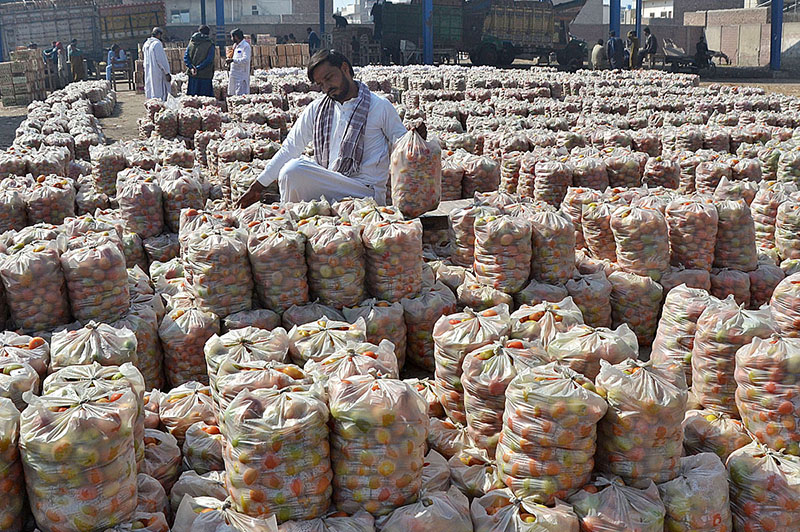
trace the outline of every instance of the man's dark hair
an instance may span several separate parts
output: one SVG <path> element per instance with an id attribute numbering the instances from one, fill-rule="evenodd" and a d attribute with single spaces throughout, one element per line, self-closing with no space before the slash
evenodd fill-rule
<path id="1" fill-rule="evenodd" d="M 612 30 L 612 31 L 609 32 L 610 37 L 616 37 L 616 32 Z"/>
<path id="2" fill-rule="evenodd" d="M 344 64 L 347 64 L 351 76 L 354 76 L 354 72 L 351 61 L 343 54 L 335 50 L 329 49 L 324 49 L 317 52 L 311 57 L 307 70 L 308 79 L 313 83 L 315 82 L 313 76 L 314 70 L 323 63 L 327 63 L 334 67 L 340 67 Z"/>
<path id="3" fill-rule="evenodd" d="M 243 31 L 239 28 L 235 29 L 231 31 L 231 36 L 233 37 L 237 37 L 240 39 L 244 39 L 244 35 Z"/>
<path id="4" fill-rule="evenodd" d="M 158 37 L 164 34 L 163 30 L 159 27 L 154 27 L 151 33 L 152 36 L 154 37 Z"/>
<path id="5" fill-rule="evenodd" d="M 644 31 L 644 33 L 650 34 L 651 30 L 650 31 L 649 27 L 645 27 L 643 31 Z"/>
<path id="6" fill-rule="evenodd" d="M 120 47 L 119 46 L 118 44 L 113 44 L 111 48 L 112 51 L 118 51 Z"/>
<path id="7" fill-rule="evenodd" d="M 604 43 L 603 39 L 599 39 L 597 43 L 597 44 L 602 46 Z"/>
<path id="8" fill-rule="evenodd" d="M 309 33 L 311 33 L 313 31 L 311 27 L 307 27 L 306 31 Z"/>
<path id="9" fill-rule="evenodd" d="M 208 37 L 210 34 L 210 27 L 207 25 L 203 25 L 199 26 L 197 32 Z"/>

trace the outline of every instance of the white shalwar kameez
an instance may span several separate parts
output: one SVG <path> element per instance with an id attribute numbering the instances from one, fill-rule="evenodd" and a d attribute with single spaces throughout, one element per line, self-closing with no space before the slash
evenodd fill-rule
<path id="1" fill-rule="evenodd" d="M 250 75 L 252 50 L 250 44 L 244 39 L 235 46 L 230 69 L 228 92 L 229 96 L 247 95 L 250 91 Z"/>
<path id="2" fill-rule="evenodd" d="M 169 63 L 161 41 L 154 37 L 150 37 L 145 43 L 143 47 L 143 63 L 145 83 L 145 96 L 147 99 L 156 98 L 166 101 L 168 96 L 171 92 L 171 86 L 167 78 L 170 73 Z"/>
<path id="3" fill-rule="evenodd" d="M 269 162 L 258 178 L 259 183 L 266 186 L 278 180 L 282 202 L 306 201 L 324 196 L 330 201 L 336 201 L 346 197 L 372 197 L 382 206 L 386 201 L 386 185 L 389 173 L 390 149 L 407 131 L 392 104 L 384 98 L 372 93 L 363 139 L 364 144 L 363 155 L 359 172 L 350 177 L 331 170 L 338 159 L 344 135 L 358 99 L 354 98 L 342 104 L 335 102 L 330 147 L 328 169 L 307 158 L 300 158 L 306 146 L 313 140 L 315 119 L 324 98 L 319 98 L 306 107 L 290 131 L 281 148 Z"/>

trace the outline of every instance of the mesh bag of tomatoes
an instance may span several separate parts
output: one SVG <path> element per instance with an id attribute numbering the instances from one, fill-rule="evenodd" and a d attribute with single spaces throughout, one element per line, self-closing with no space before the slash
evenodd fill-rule
<path id="1" fill-rule="evenodd" d="M 190 426 L 199 421 L 204 421 L 211 424 L 216 424 L 216 417 L 209 387 L 194 381 L 190 381 L 175 388 L 166 393 L 160 395 L 159 406 L 159 417 L 163 425 L 177 441 L 178 445 L 182 446 L 185 440 L 185 433 Z"/>
<path id="2" fill-rule="evenodd" d="M 171 231 L 177 233 L 180 227 L 180 218 L 181 210 L 186 208 L 193 209 L 202 209 L 205 203 L 206 195 L 203 188 L 202 178 L 199 174 L 177 167 L 170 167 L 162 170 L 160 184 L 162 191 L 162 198 L 165 222 Z"/>
<path id="3" fill-rule="evenodd" d="M 523 370 L 507 387 L 502 433 L 499 438 L 496 454 L 499 479 L 517 495 L 529 497 L 541 504 L 552 504 L 556 498 L 566 498 L 589 481 L 593 469 L 597 424 L 606 412 L 607 405 L 589 380 L 569 369 L 553 363 Z"/>
<path id="4" fill-rule="evenodd" d="M 10 399 L 19 410 L 23 410 L 28 405 L 22 398 L 25 393 L 29 391 L 35 394 L 39 393 L 40 381 L 39 376 L 30 364 L 9 358 L 0 357 L 0 397 Z"/>
<path id="5" fill-rule="evenodd" d="M 61 224 L 65 218 L 75 216 L 75 203 L 76 191 L 74 182 L 70 179 L 54 175 L 42 176 L 36 178 L 35 184 L 27 191 L 26 202 L 27 216 L 29 223 L 33 224 L 41 222 L 56 224 Z"/>
<path id="6" fill-rule="evenodd" d="M 236 363 L 241 363 L 257 361 L 288 362 L 289 337 L 284 329 L 279 327 L 271 331 L 249 327 L 240 329 L 235 329 L 220 336 L 215 334 L 206 341 L 204 351 L 208 377 L 213 397 L 217 401 L 218 389 L 216 383 L 218 373 L 221 366 L 226 360 Z"/>
<path id="7" fill-rule="evenodd" d="M 672 532 L 733 532 L 729 499 L 728 476 L 727 470 L 717 455 L 711 452 L 681 458 L 680 475 L 674 479 L 657 486 L 666 511 L 665 530 Z"/>
<path id="8" fill-rule="evenodd" d="M 595 327 L 608 327 L 612 324 L 611 313 L 610 296 L 612 287 L 603 271 L 598 273 L 576 276 L 566 282 L 566 291 L 580 309 L 586 324 Z M 556 300 L 560 301 L 563 297 Z"/>
<path id="9" fill-rule="evenodd" d="M 374 517 L 364 510 L 360 510 L 353 515 L 349 515 L 345 512 L 334 512 L 325 517 L 315 519 L 306 521 L 288 521 L 282 524 L 278 527 L 279 532 L 375 532 Z"/>
<path id="10" fill-rule="evenodd" d="M 356 307 L 343 309 L 344 316 L 348 322 L 354 323 L 359 317 L 365 320 L 367 331 L 367 341 L 373 344 L 380 344 L 384 339 L 389 341 L 393 344 L 397 365 L 402 369 L 406 359 L 407 331 L 402 303 L 398 302 L 392 303 L 375 299 L 369 299 L 362 302 Z"/>
<path id="11" fill-rule="evenodd" d="M 531 223 L 524 218 L 501 215 L 490 215 L 476 218 L 474 226 L 475 238 L 474 267 L 476 279 L 482 283 L 509 294 L 520 291 L 526 284 L 530 275 L 531 259 Z"/>
<path id="12" fill-rule="evenodd" d="M 470 205 L 465 207 L 453 210 L 448 216 L 453 235 L 454 249 L 450 260 L 456 265 L 472 268 L 474 263 L 475 238 L 474 225 L 476 219 L 481 217 L 493 215 L 497 216 L 500 215 L 500 211 L 493 207 L 485 205 Z"/>
<path id="13" fill-rule="evenodd" d="M 50 370 L 55 371 L 75 365 L 85 365 L 97 362 L 103 365 L 120 365 L 126 363 L 136 364 L 136 337 L 129 329 L 118 329 L 107 324 L 91 321 L 85 327 L 75 330 L 64 330 L 53 334 L 51 344 L 51 351 Z"/>
<path id="14" fill-rule="evenodd" d="M 155 479 L 149 475 L 142 473 L 137 473 L 137 512 L 157 513 L 161 512 L 165 515 L 169 515 L 169 500 L 161 484 Z"/>
<path id="15" fill-rule="evenodd" d="M 745 272 L 751 271 L 757 268 L 758 262 L 755 240 L 755 229 L 750 209 L 744 200 L 725 200 L 716 203 L 718 214 L 718 225 L 714 256 L 714 266 L 720 268 L 729 268 Z"/>
<path id="16" fill-rule="evenodd" d="M 426 532 L 432 530 L 448 530 L 454 532 L 473 532 L 473 526 L 469 511 L 469 499 L 455 487 L 450 487 L 447 491 L 426 489 L 421 491 L 419 498 L 415 502 L 397 509 L 383 521 L 381 530 L 385 532 Z"/>
<path id="17" fill-rule="evenodd" d="M 219 428 L 215 425 L 211 425 L 203 421 L 199 421 L 188 428 L 185 434 L 185 439 L 182 448 L 183 462 L 186 467 L 201 475 L 213 471 L 221 471 L 225 469 L 222 456 L 223 438 Z"/>
<path id="18" fill-rule="evenodd" d="M 49 330 L 70 322 L 70 312 L 65 281 L 61 269 L 59 253 L 55 242 L 35 241 L 11 252 L 0 261 L 0 272 L 12 319 L 17 328 L 27 332 Z"/>
<path id="19" fill-rule="evenodd" d="M 134 531 L 143 532 L 170 532 L 169 524 L 164 514 L 160 512 L 155 513 L 141 512 L 137 510 L 129 520 L 124 524 L 119 525 L 106 529 L 105 532 L 130 532 Z"/>
<path id="20" fill-rule="evenodd" d="M 788 454 L 800 456 L 800 429 L 798 429 L 798 412 L 800 412 L 800 399 L 796 393 L 798 381 L 800 377 L 800 338 L 785 338 L 775 335 L 767 339 L 755 338 L 751 343 L 740 348 L 736 353 L 736 367 L 734 375 L 737 384 L 736 395 L 736 405 L 744 425 L 755 437 L 761 443 L 775 450 L 782 450 Z"/>
<path id="21" fill-rule="evenodd" d="M 136 340 L 137 361 L 136 365 L 144 377 L 147 389 L 160 389 L 164 387 L 163 364 L 163 353 L 161 344 L 158 337 L 158 316 L 155 310 L 147 303 L 132 304 L 127 314 L 117 321 L 110 324 L 117 329 L 128 329 L 134 333 Z M 158 302 L 160 302 L 160 296 L 156 296 Z"/>
<path id="22" fill-rule="evenodd" d="M 463 374 L 461 380 L 464 392 L 464 405 L 466 416 L 468 434 L 478 447 L 489 451 L 493 455 L 502 427 L 506 388 L 521 368 L 547 363 L 547 354 L 539 341 L 508 340 L 504 337 L 498 340 L 470 352 L 465 355 L 462 367 Z"/>
<path id="23" fill-rule="evenodd" d="M 617 327 L 626 322 L 637 336 L 640 346 L 651 345 L 655 335 L 658 323 L 658 316 L 661 309 L 662 295 L 663 291 L 661 286 L 649 277 L 626 272 L 618 271 L 608 275 L 608 279 L 612 286 L 610 299 L 612 310 L 612 326 Z"/>
<path id="24" fill-rule="evenodd" d="M 612 261 L 616 261 L 616 245 L 613 233 L 610 226 L 611 216 L 616 205 L 605 202 L 588 203 L 582 207 L 582 215 L 581 219 L 583 239 L 588 250 L 592 257 L 596 259 L 606 259 Z"/>
<path id="25" fill-rule="evenodd" d="M 370 223 L 364 227 L 362 235 L 365 251 L 365 277 L 367 290 L 375 298 L 392 302 L 400 301 L 404 297 L 412 297 L 420 292 L 422 285 L 422 226 L 419 220 Z"/>
<path id="26" fill-rule="evenodd" d="M 611 217 L 610 224 L 615 240 L 617 261 L 622 269 L 630 273 L 650 277 L 655 281 L 660 280 L 661 276 L 669 270 L 670 253 L 667 224 L 663 216 L 657 210 L 635 207 L 628 207 L 622 206 L 614 210 Z"/>
<path id="27" fill-rule="evenodd" d="M 475 498 L 471 504 L 470 513 L 474 527 L 474 532 L 579 532 L 579 522 L 578 518 L 570 506 L 559 501 L 551 508 L 537 503 L 534 499 L 529 497 L 521 498 L 516 496 L 510 489 L 497 489 L 489 492 L 479 498 Z"/>
<path id="28" fill-rule="evenodd" d="M 387 340 L 382 340 L 378 346 L 369 342 L 357 343 L 351 343 L 318 362 L 311 360 L 307 361 L 304 368 L 316 381 L 326 384 L 332 378 L 346 379 L 351 376 L 368 374 L 373 371 L 383 376 L 396 379 L 400 377 L 397 361 L 392 343 Z"/>
<path id="29" fill-rule="evenodd" d="M 670 290 L 665 299 L 652 348 L 650 359 L 657 363 L 673 362 L 681 364 L 684 370 L 687 384 L 692 382 L 692 367 L 691 360 L 698 320 L 709 304 L 713 300 L 705 290 L 688 287 L 684 284 Z"/>
<path id="30" fill-rule="evenodd" d="M 50 346 L 43 338 L 20 335 L 11 331 L 0 332 L 0 360 L 5 361 L 10 361 L 29 364 L 38 375 L 40 380 L 47 376 L 50 358 Z"/>
<path id="31" fill-rule="evenodd" d="M 546 301 L 534 306 L 523 305 L 510 316 L 510 331 L 509 335 L 511 338 L 528 340 L 533 341 L 538 339 L 546 349 L 556 335 L 569 330 L 574 326 L 583 324 L 583 318 L 580 310 L 569 296 L 558 302 L 554 303 Z"/>
<path id="32" fill-rule="evenodd" d="M 625 323 L 614 330 L 602 327 L 594 328 L 586 325 L 578 324 L 564 332 L 559 332 L 548 345 L 547 352 L 549 360 L 556 361 L 591 380 L 595 380 L 600 370 L 600 361 L 604 360 L 611 364 L 618 364 L 629 358 L 637 359 L 639 353 L 638 342 L 634 333 Z"/>
<path id="33" fill-rule="evenodd" d="M 189 470 L 184 472 L 174 486 L 169 496 L 169 505 L 172 515 L 176 515 L 178 509 L 184 496 L 188 495 L 194 497 L 211 497 L 220 501 L 224 501 L 228 496 L 227 489 L 225 483 L 225 474 L 224 469 L 220 471 L 213 471 L 199 476 L 195 471 Z"/>
<path id="34" fill-rule="evenodd" d="M 309 297 L 305 256 L 305 247 L 306 239 L 303 234 L 290 230 L 276 228 L 263 222 L 250 228 L 247 244 L 249 261 L 252 267 L 256 293 L 261 304 L 266 308 L 279 312 L 284 311 L 293 305 L 301 305 L 307 302 Z"/>
<path id="35" fill-rule="evenodd" d="M 155 174 L 142 173 L 122 182 L 118 182 L 116 199 L 119 206 L 120 215 L 126 223 L 126 228 L 130 231 L 137 234 L 142 238 L 147 238 L 155 236 L 163 232 L 164 228 L 164 214 L 162 192 Z"/>
<path id="36" fill-rule="evenodd" d="M 476 312 L 469 308 L 459 313 L 443 316 L 437 321 L 433 331 L 436 385 L 438 394 L 445 411 L 450 418 L 461 423 L 466 423 L 466 415 L 464 407 L 464 390 L 461 380 L 463 361 L 466 353 L 500 339 L 508 333 L 509 327 L 508 306 L 504 303 L 480 312 Z"/>
<path id="37" fill-rule="evenodd" d="M 223 452 L 228 485 L 236 510 L 256 518 L 275 514 L 279 521 L 312 519 L 324 515 L 330 505 L 332 472 L 330 458 L 328 419 L 329 412 L 319 388 L 311 389 L 307 388 L 264 389 L 244 391 L 237 396 L 226 410 L 221 428 L 226 441 Z"/>
<path id="38" fill-rule="evenodd" d="M 146 429 L 144 437 L 145 458 L 140 470 L 156 479 L 164 487 L 165 493 L 169 493 L 180 474 L 181 460 L 182 456 L 180 448 L 175 437 L 168 433 L 155 429 Z"/>
<path id="39" fill-rule="evenodd" d="M 207 382 L 208 376 L 204 362 L 204 347 L 207 340 L 212 336 L 219 333 L 219 319 L 216 314 L 204 311 L 194 306 L 187 308 L 176 308 L 167 312 L 159 327 L 158 333 L 163 346 L 165 371 L 167 379 L 172 386 L 177 386 L 187 382 L 195 380 Z"/>
<path id="40" fill-rule="evenodd" d="M 106 391 L 118 391 L 130 389 L 136 399 L 137 407 L 135 416 L 133 420 L 133 434 L 134 446 L 137 464 L 141 463 L 144 458 L 144 440 L 145 422 L 144 399 L 145 384 L 141 373 L 131 363 L 124 363 L 120 366 L 101 366 L 98 362 L 94 361 L 86 365 L 73 365 L 57 371 L 46 378 L 43 383 L 42 390 L 42 395 L 48 395 L 59 389 L 75 385 L 84 385 L 88 388 Z"/>
<path id="41" fill-rule="evenodd" d="M 778 284 L 785 278 L 785 274 L 781 268 L 768 259 L 759 261 L 758 269 L 749 272 L 750 290 L 750 308 L 756 309 L 769 303 L 772 295 Z"/>
<path id="42" fill-rule="evenodd" d="M 272 515 L 264 518 L 252 517 L 236 511 L 233 503 L 230 498 L 223 500 L 208 496 L 194 496 L 187 494 L 182 500 L 176 512 L 172 532 L 278 532 L 276 517 Z"/>
<path id="43" fill-rule="evenodd" d="M 772 450 L 755 441 L 731 453 L 727 461 L 730 483 L 730 501 L 735 531 L 761 532 L 797 530 L 800 526 L 800 457 Z"/>
<path id="44" fill-rule="evenodd" d="M 448 465 L 450 472 L 450 482 L 470 498 L 478 498 L 493 490 L 504 488 L 504 484 L 498 479 L 496 463 L 485 450 L 472 446 L 468 446 L 455 453 L 448 461 Z"/>
<path id="45" fill-rule="evenodd" d="M 50 395 L 31 398 L 30 406 L 23 413 L 20 420 L 20 448 L 31 509 L 38 526 L 46 530 L 97 530 L 127 522 L 134 512 L 137 502 L 136 466 L 133 439 L 133 422 L 137 409 L 137 403 L 132 390 L 106 391 L 76 385 L 61 389 Z"/>
<path id="46" fill-rule="evenodd" d="M 130 297 L 124 253 L 113 240 L 103 237 L 85 237 L 82 244 L 64 253 L 61 257 L 62 270 L 66 281 L 72 313 L 76 320 L 85 323 L 91 320 L 110 322 L 120 319 L 128 310 Z"/>
<path id="47" fill-rule="evenodd" d="M 198 305 L 202 309 L 223 316 L 252 308 L 252 300 L 253 282 L 246 244 L 247 234 L 241 230 L 230 228 L 222 228 L 209 231 L 196 231 L 189 236 L 186 252 L 183 257 L 186 277 L 191 283 L 196 293 Z"/>
<path id="48" fill-rule="evenodd" d="M 692 356 L 692 389 L 698 400 L 705 407 L 720 411 L 738 418 L 739 414 L 735 403 L 736 383 L 734 376 L 736 365 L 735 355 L 738 350 L 756 338 L 767 338 L 776 332 L 768 309 L 751 311 L 742 309 L 735 302 L 732 295 L 723 301 L 717 300 L 709 305 L 698 320 Z"/>
<path id="49" fill-rule="evenodd" d="M 575 229 L 571 221 L 565 216 L 555 212 L 539 211 L 530 218 L 532 230 L 532 247 L 531 276 L 535 279 L 542 282 L 557 285 L 565 283 L 572 277 L 575 267 Z"/>
<path id="50" fill-rule="evenodd" d="M 513 304 L 513 296 L 492 287 L 481 283 L 470 273 L 466 273 L 464 281 L 456 290 L 458 306 L 463 307 L 469 307 L 476 311 L 482 311 L 501 304 L 507 304 L 510 308 Z"/>
<path id="51" fill-rule="evenodd" d="M 390 173 L 392 197 L 392 204 L 400 209 L 404 216 L 413 218 L 438 207 L 441 195 L 442 173 L 441 146 L 437 137 L 428 140 L 424 139 L 414 130 L 410 130 L 395 143 L 391 154 L 390 167 Z"/>
<path id="52" fill-rule="evenodd" d="M 644 488 L 638 488 L 625 485 L 621 478 L 613 476 L 601 476 L 569 499 L 580 521 L 581 530 L 589 532 L 618 532 L 622 530 L 629 532 L 663 532 L 666 512 L 655 484 L 649 480 Z"/>
<path id="53" fill-rule="evenodd" d="M 750 443 L 752 439 L 746 430 L 741 420 L 732 418 L 724 413 L 708 410 L 687 410 L 683 423 L 684 437 L 684 449 L 688 455 L 710 452 L 717 454 L 724 463 L 732 452 Z"/>
<path id="54" fill-rule="evenodd" d="M 235 362 L 227 358 L 220 368 L 216 384 L 217 388 L 217 399 L 220 412 L 224 412 L 231 403 L 242 390 L 264 389 L 269 388 L 282 389 L 286 388 L 299 389 L 306 388 L 312 384 L 314 378 L 297 366 L 273 361 L 256 360 L 241 362 Z"/>
<path id="55" fill-rule="evenodd" d="M 0 494 L 3 498 L 3 504 L 0 508 L 0 527 L 3 531 L 14 532 L 21 532 L 23 528 L 23 506 L 25 498 L 23 470 L 18 449 L 20 414 L 12 401 L 4 397 L 0 397 Z"/>
<path id="56" fill-rule="evenodd" d="M 450 314 L 455 312 L 457 303 L 456 298 L 452 291 L 441 282 L 437 282 L 431 290 L 424 290 L 418 296 L 401 300 L 407 332 L 406 354 L 409 361 L 422 368 L 430 370 L 435 370 L 433 330 L 436 323 L 441 316 Z"/>
<path id="57" fill-rule="evenodd" d="M 323 318 L 319 320 L 293 327 L 289 334 L 289 351 L 292 361 L 302 366 L 309 360 L 320 361 L 341 348 L 352 342 L 366 342 L 366 326 L 363 318 L 358 318 L 354 324 L 327 319 Z"/>
<path id="58" fill-rule="evenodd" d="M 714 251 L 717 235 L 718 213 L 711 200 L 698 198 L 688 199 L 679 198 L 673 201 L 667 206 L 665 216 L 668 227 L 668 238 L 671 254 L 671 265 L 681 265 L 688 269 L 696 269 L 710 270 L 714 260 Z"/>
<path id="59" fill-rule="evenodd" d="M 597 390 L 608 402 L 608 411 L 598 427 L 598 444 L 597 463 L 600 471 L 620 476 L 629 486 L 645 487 L 652 481 L 659 483 L 674 479 L 678 474 L 683 440 L 682 423 L 687 404 L 688 393 L 682 368 L 676 364 L 658 365 L 629 359 L 617 365 L 601 362 L 601 369 L 596 381 Z"/>
<path id="60" fill-rule="evenodd" d="M 336 226 L 325 224 L 316 229 L 309 237 L 306 244 L 306 261 L 308 265 L 308 277 L 311 296 L 318 299 L 324 304 L 337 308 L 356 305 L 365 298 L 364 276 L 365 278 L 364 251 L 359 228 L 343 225 Z"/>
<path id="61" fill-rule="evenodd" d="M 736 270 L 724 268 L 726 269 L 713 269 L 710 278 L 711 285 L 710 294 L 715 297 L 722 300 L 732 294 L 736 303 L 746 308 L 750 308 L 750 278 L 748 273 Z"/>
<path id="62" fill-rule="evenodd" d="M 773 292 L 770 302 L 770 313 L 781 335 L 789 337 L 796 337 L 800 336 L 800 273 L 795 273 L 783 279 L 776 287 Z"/>
<path id="63" fill-rule="evenodd" d="M 334 378 L 329 382 L 330 411 L 333 419 L 331 440 L 334 475 L 334 501 L 338 509 L 350 513 L 363 509 L 376 516 L 385 515 L 397 508 L 417 500 L 422 483 L 422 474 L 429 423 L 426 403 L 410 384 L 394 379 L 377 378 L 372 375 L 361 375 L 342 380 Z"/>
<path id="64" fill-rule="evenodd" d="M 572 222 L 575 230 L 576 245 L 576 249 L 580 249 L 585 247 L 585 243 L 582 230 L 582 210 L 584 205 L 600 201 L 601 195 L 598 191 L 591 189 L 576 187 L 570 187 L 567 191 L 566 195 L 561 205 L 562 212 L 568 216 Z"/>

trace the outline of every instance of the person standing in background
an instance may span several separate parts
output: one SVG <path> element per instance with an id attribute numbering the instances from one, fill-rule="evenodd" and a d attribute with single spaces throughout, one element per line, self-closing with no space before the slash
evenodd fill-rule
<path id="1" fill-rule="evenodd" d="M 72 39 L 68 47 L 67 52 L 69 58 L 72 71 L 72 78 L 73 82 L 82 81 L 86 78 L 86 73 L 83 55 L 83 51 L 78 48 L 77 43 L 77 39 Z"/>
<path id="2" fill-rule="evenodd" d="M 644 46 L 641 53 L 641 58 L 638 65 L 642 66 L 645 60 L 649 60 L 649 67 L 652 68 L 655 62 L 655 58 L 658 48 L 657 40 L 651 32 L 650 27 L 644 28 L 645 40 Z"/>
<path id="3" fill-rule="evenodd" d="M 210 38 L 210 28 L 206 25 L 201 25 L 192 36 L 184 55 L 184 63 L 188 70 L 188 77 L 187 95 L 208 96 L 214 96 L 212 80 L 214 75 L 214 69 L 215 47 Z"/>
<path id="4" fill-rule="evenodd" d="M 591 61 L 593 70 L 599 70 L 604 69 L 608 67 L 608 60 L 603 40 L 599 39 L 596 45 L 593 47 L 591 55 Z"/>
<path id="5" fill-rule="evenodd" d="M 156 26 L 152 31 L 151 36 L 145 43 L 143 47 L 143 60 L 145 84 L 145 98 L 156 98 L 166 101 L 171 92 L 171 77 L 168 59 L 164 50 L 162 41 L 163 35 L 163 30 Z"/>
<path id="6" fill-rule="evenodd" d="M 615 70 L 624 68 L 624 47 L 621 39 L 617 37 L 615 32 L 611 31 L 609 34 L 609 38 L 606 44 L 607 48 L 607 58 L 610 64 L 611 68 Z"/>
<path id="7" fill-rule="evenodd" d="M 288 43 L 292 44 L 297 42 L 295 36 L 291 32 L 288 36 Z"/>
<path id="8" fill-rule="evenodd" d="M 56 42 L 56 47 L 57 65 L 59 81 L 61 86 L 64 87 L 69 83 L 69 63 L 66 52 L 61 42 Z"/>
<path id="9" fill-rule="evenodd" d="M 634 70 L 638 68 L 639 54 L 639 39 L 635 31 L 630 30 L 627 35 L 628 42 L 629 60 L 629 65 L 628 65 L 631 70 Z"/>
<path id="10" fill-rule="evenodd" d="M 381 40 L 382 36 L 382 11 L 383 5 L 382 0 L 377 0 L 373 5 L 370 13 L 373 20 L 374 29 L 373 32 L 373 37 L 376 42 Z"/>
<path id="11" fill-rule="evenodd" d="M 230 68 L 230 73 L 228 91 L 228 95 L 244 95 L 249 94 L 251 62 L 251 47 L 244 38 L 242 30 L 237 28 L 231 32 L 231 37 L 235 44 L 232 56 L 225 61 Z"/>
<path id="12" fill-rule="evenodd" d="M 321 47 L 321 42 L 320 38 L 314 30 L 310 27 L 307 28 L 308 38 L 309 51 L 312 55 Z"/>

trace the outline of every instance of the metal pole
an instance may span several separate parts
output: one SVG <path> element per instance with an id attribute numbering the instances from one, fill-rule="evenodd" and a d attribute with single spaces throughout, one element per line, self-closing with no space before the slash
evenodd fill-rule
<path id="1" fill-rule="evenodd" d="M 319 0 L 319 12 L 320 40 L 325 31 L 325 17 L 326 13 L 325 0 Z"/>
<path id="2" fill-rule="evenodd" d="M 200 0 L 201 18 L 201 24 L 205 25 L 207 24 L 206 17 L 206 0 Z"/>
<path id="3" fill-rule="evenodd" d="M 423 62 L 426 64 L 433 64 L 433 33 L 432 24 L 433 0 L 423 0 L 422 4 L 423 12 Z"/>
<path id="4" fill-rule="evenodd" d="M 640 40 L 642 36 L 642 20 L 643 0 L 636 0 L 635 11 L 636 9 L 635 18 L 635 29 L 637 36 Z"/>
<path id="5" fill-rule="evenodd" d="M 620 30 L 621 20 L 620 22 L 621 12 L 621 0 L 610 0 L 609 13 L 609 31 L 613 31 L 617 37 L 621 37 Z"/>
<path id="6" fill-rule="evenodd" d="M 771 30 L 770 53 L 770 70 L 775 71 L 780 70 L 781 64 L 782 33 L 784 0 L 773 0 L 771 7 Z"/>
<path id="7" fill-rule="evenodd" d="M 226 42 L 224 0 L 215 0 L 216 30 L 216 39 L 221 58 L 225 58 L 225 46 Z"/>

